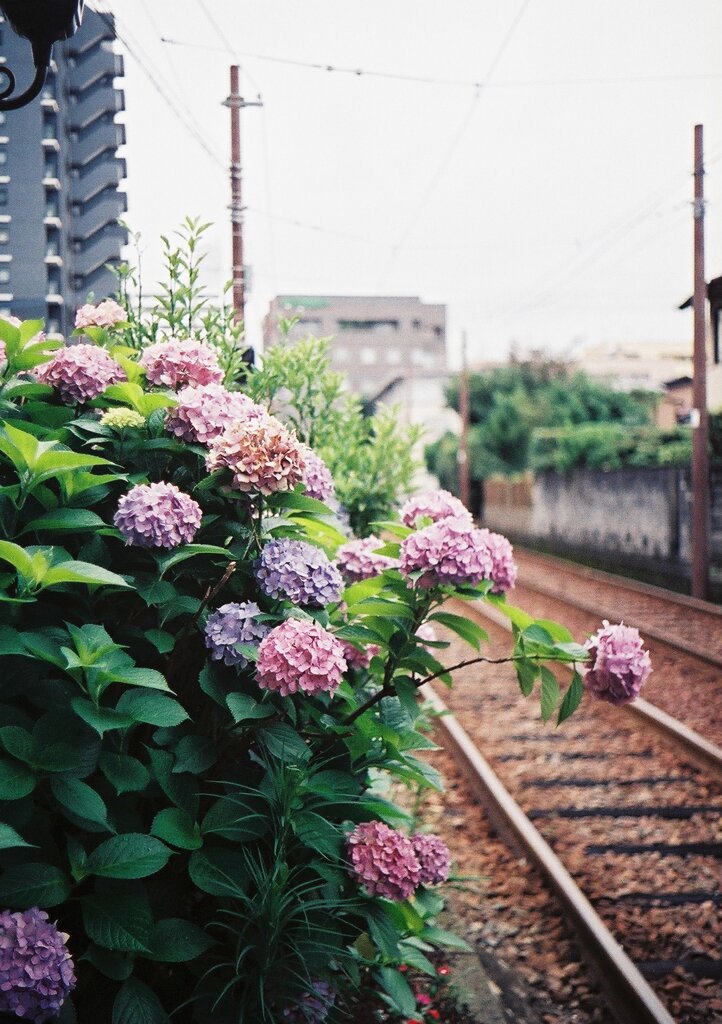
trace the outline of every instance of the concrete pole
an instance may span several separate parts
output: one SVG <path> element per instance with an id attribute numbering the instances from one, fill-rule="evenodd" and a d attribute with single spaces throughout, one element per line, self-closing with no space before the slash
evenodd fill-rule
<path id="1" fill-rule="evenodd" d="M 461 431 L 458 453 L 458 463 L 460 490 L 460 499 L 467 509 L 471 511 L 469 448 L 468 440 L 470 420 L 469 385 L 468 376 L 467 345 L 467 333 L 463 330 L 462 339 L 461 370 L 459 379 L 460 389 L 460 401 Z"/>
<path id="2" fill-rule="evenodd" d="M 706 288 L 704 254 L 704 221 L 705 205 L 704 198 L 703 125 L 696 125 L 694 129 L 694 290 L 693 305 L 694 321 L 693 392 L 692 515 L 692 596 L 705 600 L 708 596 L 709 564 L 709 510 L 710 506 L 709 485 L 708 420 L 706 386 L 707 362 L 706 337 Z"/>
<path id="3" fill-rule="evenodd" d="M 231 188 L 232 256 L 232 298 L 236 321 L 243 321 L 245 317 L 245 280 L 243 242 L 243 221 L 242 188 L 240 114 L 243 103 L 239 90 L 239 66 L 233 65 L 230 69 L 230 94 L 226 102 L 230 109 L 231 121 L 231 164 L 230 168 Z"/>

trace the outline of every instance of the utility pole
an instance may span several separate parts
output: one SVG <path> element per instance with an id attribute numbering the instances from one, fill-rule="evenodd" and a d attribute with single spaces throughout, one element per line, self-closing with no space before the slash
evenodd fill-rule
<path id="1" fill-rule="evenodd" d="M 258 101 L 246 101 L 240 94 L 240 67 L 234 64 L 230 69 L 230 94 L 223 104 L 230 108 L 231 120 L 231 164 L 230 169 L 231 191 L 232 253 L 232 298 L 236 322 L 245 320 L 245 274 L 243 236 L 242 171 L 241 158 L 241 110 L 247 106 L 263 106 L 259 96 Z"/>
<path id="2" fill-rule="evenodd" d="M 460 401 L 461 431 L 458 453 L 458 464 L 460 488 L 460 498 L 465 507 L 471 511 L 469 450 L 468 439 L 470 418 L 467 350 L 467 336 L 466 331 L 462 331 L 462 345 L 460 382 Z"/>
<path id="3" fill-rule="evenodd" d="M 694 127 L 694 286 L 693 304 L 694 324 L 693 391 L 692 513 L 692 596 L 705 600 L 708 595 L 709 557 L 709 482 L 708 417 L 706 387 L 707 359 L 706 340 L 706 288 L 704 254 L 704 225 L 705 205 L 704 196 L 703 125 L 699 124 Z"/>

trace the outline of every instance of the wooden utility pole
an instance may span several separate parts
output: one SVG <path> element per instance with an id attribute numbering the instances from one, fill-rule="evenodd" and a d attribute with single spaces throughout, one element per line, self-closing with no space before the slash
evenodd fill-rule
<path id="1" fill-rule="evenodd" d="M 706 288 L 704 254 L 704 225 L 705 205 L 704 198 L 703 125 L 695 125 L 694 132 L 694 285 L 693 308 L 694 320 L 693 393 L 692 512 L 692 596 L 705 600 L 708 596 L 709 558 L 709 510 L 710 504 L 709 485 L 708 422 L 706 386 L 707 362 L 706 331 Z"/>
<path id="2" fill-rule="evenodd" d="M 458 463 L 460 490 L 460 498 L 465 507 L 471 511 L 469 448 L 468 440 L 470 420 L 469 385 L 468 374 L 467 347 L 467 333 L 462 331 L 462 345 L 460 381 L 460 399 L 461 433 L 458 452 Z"/>
<path id="3" fill-rule="evenodd" d="M 248 102 L 240 94 L 240 67 L 234 64 L 230 69 L 230 93 L 224 104 L 230 108 L 231 120 L 231 164 L 230 169 L 231 191 L 232 253 L 232 298 L 236 321 L 243 321 L 245 317 L 245 293 L 246 289 L 243 238 L 242 172 L 241 157 L 241 110 L 248 106 L 263 106 L 261 100 Z"/>

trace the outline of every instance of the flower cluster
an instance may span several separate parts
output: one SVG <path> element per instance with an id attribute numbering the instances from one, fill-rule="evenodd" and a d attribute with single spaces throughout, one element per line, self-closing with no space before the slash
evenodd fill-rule
<path id="1" fill-rule="evenodd" d="M 4 341 L 0 338 L 0 365 L 6 362 L 7 355 L 6 354 L 6 345 Z"/>
<path id="2" fill-rule="evenodd" d="M 410 535 L 402 541 L 400 552 L 401 572 L 406 576 L 416 580 L 416 585 L 421 586 L 478 584 L 481 580 L 491 578 L 493 573 L 493 559 L 487 542 L 481 530 L 473 528 L 468 518 L 446 517 Z"/>
<path id="3" fill-rule="evenodd" d="M 336 554 L 339 567 L 345 578 L 351 583 L 378 576 L 384 569 L 396 567 L 399 563 L 393 558 L 375 553 L 383 545 L 383 541 L 374 536 L 363 538 L 355 539 L 343 544 L 338 550 Z"/>
<path id="4" fill-rule="evenodd" d="M 491 592 L 495 594 L 503 594 L 514 587 L 517 575 L 517 568 L 513 558 L 513 549 L 511 544 L 505 536 L 482 528 L 479 532 L 484 536 L 492 561 L 492 567 L 491 578 L 493 582 Z"/>
<path id="5" fill-rule="evenodd" d="M 197 386 L 222 382 L 223 373 L 214 350 L 208 345 L 192 339 L 184 340 L 170 338 L 146 348 L 139 362 L 146 371 L 147 380 L 152 384 L 175 389 L 188 385 Z"/>
<path id="6" fill-rule="evenodd" d="M 135 410 L 127 407 L 115 407 L 104 412 L 100 419 L 100 425 L 117 430 L 121 430 L 129 428 L 138 428 L 144 426 L 146 422 L 145 418 Z"/>
<path id="7" fill-rule="evenodd" d="M 297 605 L 322 607 L 339 600 L 343 587 L 343 581 L 338 570 L 321 549 L 307 542 L 283 538 L 272 540 L 264 546 L 254 566 L 255 576 L 262 591 L 269 597 L 288 600 Z"/>
<path id="8" fill-rule="evenodd" d="M 451 863 L 450 852 L 442 839 L 435 835 L 419 833 L 412 837 L 412 845 L 420 866 L 421 872 L 420 882 L 424 885 L 438 884 L 446 881 L 449 876 Z"/>
<path id="9" fill-rule="evenodd" d="M 341 642 L 314 620 L 293 618 L 285 621 L 271 631 L 260 643 L 256 668 L 258 684 L 261 688 L 279 692 L 283 696 L 301 691 L 311 695 L 336 690 L 347 667 Z"/>
<path id="10" fill-rule="evenodd" d="M 88 327 L 112 328 L 119 324 L 127 321 L 127 313 L 118 303 L 111 299 L 105 299 L 96 306 L 89 304 L 84 305 L 76 311 L 75 325 L 76 329 L 82 329 Z"/>
<path id="11" fill-rule="evenodd" d="M 35 907 L 25 911 L 13 913 L 6 911 L 0 913 L 0 1013 L 13 1015 L 36 1024 L 42 1024 L 56 1017 L 64 1001 L 75 985 L 74 965 L 67 947 L 68 935 L 59 931 L 55 925 L 50 923 L 47 913 Z"/>
<path id="12" fill-rule="evenodd" d="M 310 497 L 326 503 L 335 497 L 335 489 L 332 474 L 325 463 L 312 448 L 306 445 L 300 445 L 305 464 L 305 470 L 303 478 L 304 491 Z"/>
<path id="13" fill-rule="evenodd" d="M 327 982 L 319 980 L 312 982 L 311 991 L 303 995 L 298 1006 L 284 1010 L 282 1015 L 283 1019 L 291 1024 L 323 1024 L 335 1002 L 336 996 L 336 989 Z"/>
<path id="14" fill-rule="evenodd" d="M 242 668 L 248 664 L 247 658 L 236 649 L 235 645 L 239 643 L 256 645 L 269 634 L 271 628 L 266 623 L 257 621 L 257 616 L 261 614 L 259 606 L 253 602 L 231 603 L 223 605 L 209 615 L 205 628 L 205 644 L 211 654 L 212 660 L 221 660 L 227 665 Z"/>
<path id="15" fill-rule="evenodd" d="M 611 625 L 607 620 L 603 620 L 603 626 L 585 643 L 590 655 L 591 663 L 584 676 L 584 685 L 595 697 L 618 706 L 626 704 L 637 698 L 652 669 L 649 652 L 644 649 L 642 639 L 637 629 L 623 624 Z"/>
<path id="16" fill-rule="evenodd" d="M 302 480 L 305 470 L 305 461 L 299 443 L 294 434 L 288 431 L 275 417 L 267 416 L 257 420 L 236 420 L 210 443 L 207 465 L 209 470 L 227 468 L 232 472 L 233 487 L 244 492 L 256 492 L 264 495 L 291 490 Z"/>
<path id="17" fill-rule="evenodd" d="M 165 423 L 166 430 L 184 441 L 206 445 L 223 433 L 226 428 L 236 421 L 260 420 L 266 416 L 266 411 L 247 396 L 238 392 L 229 392 L 222 384 L 215 382 L 203 385 L 185 387 L 178 394 L 178 404 L 168 411 Z"/>
<path id="18" fill-rule="evenodd" d="M 440 489 L 421 493 L 413 496 L 406 501 L 400 511 L 400 519 L 405 526 L 415 528 L 426 520 L 436 522 L 446 517 L 464 518 L 471 522 L 471 515 L 462 502 L 448 491 L 443 489 Z"/>
<path id="19" fill-rule="evenodd" d="M 173 548 L 192 541 L 201 523 L 202 512 L 197 502 L 174 485 L 166 482 L 159 482 L 146 485 L 137 485 L 120 499 L 113 522 L 123 535 L 128 545 L 147 548 Z"/>
<path id="20" fill-rule="evenodd" d="M 379 646 L 375 644 L 368 644 L 362 651 L 345 639 L 341 639 L 345 659 L 349 668 L 357 670 L 364 670 L 368 668 L 372 658 L 380 652 Z"/>
<path id="21" fill-rule="evenodd" d="M 126 379 L 125 373 L 120 365 L 111 357 L 107 351 L 92 344 L 79 344 L 60 349 L 51 360 L 36 370 L 37 380 L 56 389 L 64 401 L 85 402 L 95 398 L 102 394 L 109 385 Z"/>
<path id="22" fill-rule="evenodd" d="M 347 846 L 352 875 L 363 884 L 370 895 L 382 896 L 390 900 L 403 900 L 409 898 L 421 882 L 421 868 L 411 840 L 403 833 L 377 821 L 361 823 L 352 831 L 347 840 Z"/>

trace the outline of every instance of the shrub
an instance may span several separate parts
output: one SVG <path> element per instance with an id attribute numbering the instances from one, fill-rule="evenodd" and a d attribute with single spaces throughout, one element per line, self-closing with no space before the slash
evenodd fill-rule
<path id="1" fill-rule="evenodd" d="M 534 471 L 552 470 L 564 473 L 576 468 L 616 469 L 627 465 L 640 466 L 688 465 L 691 458 L 691 435 L 689 429 L 682 427 L 666 431 L 652 427 L 633 427 L 606 423 L 602 424 L 582 424 L 572 427 L 536 430 L 533 434 L 530 461 Z"/>

